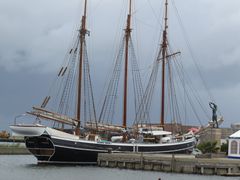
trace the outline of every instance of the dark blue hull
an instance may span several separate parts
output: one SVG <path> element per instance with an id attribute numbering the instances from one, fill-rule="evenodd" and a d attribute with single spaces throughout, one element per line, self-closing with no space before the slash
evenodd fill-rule
<path id="1" fill-rule="evenodd" d="M 26 138 L 26 146 L 31 153 L 37 158 L 39 163 L 49 163 L 80 164 L 96 164 L 97 162 L 98 153 L 119 152 L 132 152 L 155 153 L 185 153 L 191 151 L 195 145 L 195 141 L 193 139 L 182 142 L 175 143 L 161 144 L 134 144 L 128 143 L 94 142 L 88 141 L 72 140 L 56 138 L 52 138 L 48 136 L 39 136 L 37 137 L 30 137 Z"/>

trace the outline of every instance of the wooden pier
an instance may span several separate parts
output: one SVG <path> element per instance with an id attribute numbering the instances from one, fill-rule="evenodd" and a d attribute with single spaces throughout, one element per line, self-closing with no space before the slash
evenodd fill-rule
<path id="1" fill-rule="evenodd" d="M 214 175 L 225 175 L 240 174 L 240 160 L 224 158 L 195 158 L 195 156 L 191 155 L 164 154 L 153 154 L 131 153 L 103 153 L 98 155 L 98 164 L 100 167 L 121 168 L 126 169 L 143 170 L 156 171 L 167 172 L 184 173 L 193 174 Z"/>

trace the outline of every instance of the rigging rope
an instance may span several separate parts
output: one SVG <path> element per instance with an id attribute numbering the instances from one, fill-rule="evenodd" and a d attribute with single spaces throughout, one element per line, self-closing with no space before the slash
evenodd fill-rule
<path id="1" fill-rule="evenodd" d="M 185 29 L 182 21 L 181 18 L 180 14 L 176 6 L 175 1 L 176 0 L 173 0 L 171 1 L 175 10 L 176 14 L 177 17 L 181 28 L 183 32 L 183 36 L 189 51 L 195 66 L 197 70 L 203 84 L 207 92 L 209 97 L 212 102 L 216 102 L 215 99 L 212 94 L 209 87 L 208 86 L 206 82 L 203 77 L 203 74 L 200 69 L 198 62 L 198 58 L 195 56 L 191 47 L 190 41 L 189 40 Z M 219 109 L 220 115 L 221 113 Z"/>

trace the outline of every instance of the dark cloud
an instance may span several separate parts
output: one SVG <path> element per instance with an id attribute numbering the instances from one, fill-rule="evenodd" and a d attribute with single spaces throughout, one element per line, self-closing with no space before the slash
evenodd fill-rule
<path id="1" fill-rule="evenodd" d="M 46 94 L 49 88 L 50 84 L 50 79 L 53 79 L 53 74 L 43 74 L 40 76 L 35 74 L 31 72 L 24 71 L 14 72 L 7 72 L 2 68 L 0 68 L 0 80 L 1 84 L 0 89 L 0 118 L 1 124 L 0 129 L 5 128 L 14 121 L 14 117 L 27 111 L 30 110 L 33 105 L 38 105 Z"/>
<path id="2" fill-rule="evenodd" d="M 207 81 L 210 87 L 210 88 L 217 89 L 217 88 L 222 89 L 229 88 L 233 88 L 237 87 L 240 83 L 239 73 L 240 67 L 240 65 L 238 64 L 229 64 L 231 65 L 220 66 L 222 67 L 209 69 L 203 71 L 205 75 Z"/>
<path id="3" fill-rule="evenodd" d="M 209 64 L 209 66 L 205 68 L 198 67 L 200 70 L 200 74 L 198 71 L 196 67 L 191 67 L 187 69 L 186 68 L 186 72 L 188 77 L 197 82 L 195 84 L 198 89 L 204 90 L 204 89 L 202 81 L 203 79 L 207 86 L 210 90 L 221 89 L 235 88 L 236 87 L 240 84 L 240 79 L 238 75 L 239 74 L 240 66 L 239 64 L 229 64 L 222 66 L 220 66 L 216 65 L 216 68 L 213 64 Z"/>
<path id="4" fill-rule="evenodd" d="M 29 59 L 29 55 L 28 55 L 27 51 L 23 50 L 17 50 L 15 53 L 15 58 L 13 59 L 14 63 L 19 64 L 24 63 L 28 63 Z"/>
<path id="5" fill-rule="evenodd" d="M 33 105 L 39 103 L 48 90 L 51 79 L 62 62 L 73 35 L 78 29 L 82 12 L 82 1 L 76 0 L 69 1 L 61 0 L 43 0 L 39 1 L 25 0 L 11 0 L 7 1 L 0 1 L 0 83 L 0 118 L 6 128 L 15 115 L 24 112 Z M 177 20 L 177 14 L 170 0 L 169 31 L 169 36 L 172 48 L 177 51 L 181 50 L 187 70 L 193 79 L 197 82 L 196 70 L 185 42 L 186 37 L 182 34 L 186 33 L 192 49 L 207 84 L 219 100 L 219 104 L 230 123 L 238 116 L 238 110 L 233 110 L 230 106 L 239 107 L 236 92 L 240 91 L 238 73 L 240 66 L 240 49 L 238 32 L 240 28 L 240 0 L 232 0 L 230 4 L 229 0 L 202 0 L 198 1 L 188 0 L 174 0 L 182 20 Z M 88 39 L 88 43 L 92 77 L 96 89 L 104 89 L 104 83 L 110 71 L 109 69 L 114 60 L 119 41 L 125 25 L 127 7 L 127 1 L 115 0 L 94 0 L 89 2 L 88 21 L 87 26 L 92 35 Z M 157 0 L 149 1 L 135 1 L 135 8 L 133 20 L 133 37 L 141 69 L 149 69 L 159 45 L 160 25 L 162 10 L 162 1 Z M 96 98 L 100 99 L 101 93 L 97 90 Z M 184 26 L 185 30 L 180 29 L 179 22 Z"/>

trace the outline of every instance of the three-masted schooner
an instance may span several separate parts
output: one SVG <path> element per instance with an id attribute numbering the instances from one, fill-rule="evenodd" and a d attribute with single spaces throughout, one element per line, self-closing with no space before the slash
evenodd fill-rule
<path id="1" fill-rule="evenodd" d="M 168 4 L 168 0 L 165 3 L 165 10 L 164 27 L 161 45 L 158 56 L 154 62 L 154 66 L 152 72 L 148 85 L 144 92 L 136 60 L 131 61 L 132 69 L 136 73 L 131 75 L 134 81 L 134 91 L 137 91 L 135 98 L 135 109 L 136 113 L 135 122 L 132 127 L 127 127 L 128 94 L 129 60 L 129 56 L 135 56 L 134 52 L 129 52 L 134 49 L 128 47 L 132 47 L 131 32 L 132 0 L 129 0 L 129 11 L 127 17 L 127 23 L 119 53 L 114 67 L 113 76 L 109 84 L 100 115 L 101 116 L 97 119 L 96 115 L 90 71 L 87 55 L 86 41 L 85 39 L 89 32 L 86 27 L 87 9 L 87 0 L 84 0 L 84 13 L 82 17 L 80 30 L 75 42 L 69 53 L 67 65 L 62 67 L 57 75 L 59 88 L 57 94 L 57 100 L 53 100 L 52 96 L 47 96 L 44 100 L 40 107 L 33 107 L 33 110 L 27 113 L 37 118 L 36 122 L 30 125 L 22 124 L 17 124 L 10 126 L 14 134 L 25 137 L 26 146 L 31 153 L 37 158 L 39 163 L 69 163 L 92 164 L 97 162 L 98 153 L 117 152 L 133 152 L 156 153 L 168 153 L 189 152 L 194 148 L 196 141 L 194 136 L 186 136 L 182 135 L 177 137 L 170 132 L 164 130 L 165 108 L 165 71 L 166 61 L 178 53 L 169 54 L 168 47 L 167 31 L 168 27 L 167 21 L 168 17 L 167 8 Z M 159 128 L 152 128 L 146 123 L 149 116 L 149 112 L 151 96 L 158 72 L 158 67 L 162 63 L 161 115 Z M 118 125 L 111 124 L 114 112 L 115 97 L 118 89 L 120 70 L 124 65 L 123 100 L 123 120 L 122 125 Z M 58 104 L 57 109 L 47 109 L 47 105 L 52 102 L 54 104 Z M 53 123 L 52 127 L 43 125 L 39 121 L 46 120 Z M 71 106 L 69 102 L 75 102 Z"/>

